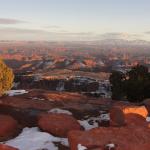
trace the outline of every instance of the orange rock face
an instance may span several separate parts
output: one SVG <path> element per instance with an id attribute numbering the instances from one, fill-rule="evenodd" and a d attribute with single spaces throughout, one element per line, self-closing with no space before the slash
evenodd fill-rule
<path id="1" fill-rule="evenodd" d="M 77 121 L 76 119 L 69 115 L 65 114 L 44 114 L 46 115 L 42 115 L 39 119 L 38 124 L 40 128 L 44 131 L 48 132 L 56 136 L 62 137 L 66 137 L 69 131 L 74 130 L 79 130 L 81 129 L 80 125 Z"/>
<path id="2" fill-rule="evenodd" d="M 15 135 L 18 128 L 18 124 L 17 121 L 10 116 L 6 115 L 0 115 L 0 141 L 3 141 L 8 139 L 14 136 Z"/>
<path id="3" fill-rule="evenodd" d="M 0 150 L 20 150 L 15 148 L 2 144 L 0 144 Z"/>
<path id="4" fill-rule="evenodd" d="M 145 108 L 147 107 L 141 106 L 142 107 L 134 106 L 129 106 L 123 109 L 124 114 L 137 114 L 143 116 L 145 119 L 147 117 L 148 113 L 147 109 Z"/>
<path id="5" fill-rule="evenodd" d="M 99 147 L 99 149 L 105 149 L 105 146 L 110 142 L 115 144 L 116 145 L 115 150 L 149 150 L 150 148 L 149 140 L 150 138 L 150 129 L 144 129 L 139 127 L 135 129 L 130 127 L 124 127 L 118 128 L 114 127 L 111 127 L 107 128 L 97 128 L 89 131 L 83 132 L 85 131 L 71 131 L 68 136 L 71 149 L 72 150 L 77 150 L 78 143 L 88 148 L 93 147 L 91 146 Z"/>

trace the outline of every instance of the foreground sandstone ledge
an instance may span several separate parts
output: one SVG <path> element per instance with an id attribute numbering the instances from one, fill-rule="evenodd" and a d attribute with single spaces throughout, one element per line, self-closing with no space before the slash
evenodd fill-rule
<path id="1" fill-rule="evenodd" d="M 144 106 L 142 106 L 126 105 L 122 103 L 122 105 L 119 104 L 115 105 L 115 113 L 120 112 L 120 108 L 123 112 L 124 116 L 123 115 L 119 115 L 115 116 L 111 119 L 118 122 L 118 118 L 120 124 L 120 117 L 125 117 L 124 118 L 126 124 L 121 127 L 114 127 L 110 125 L 109 127 L 101 127 L 97 128 L 87 131 L 70 131 L 68 135 L 68 137 L 70 145 L 71 150 L 78 150 L 77 148 L 79 144 L 83 145 L 83 146 L 87 147 L 87 150 L 107 150 L 105 145 L 112 143 L 115 145 L 115 150 L 150 150 L 150 125 L 147 121 L 146 123 L 146 118 L 148 114 L 148 112 Z M 116 108 L 117 105 L 117 110 Z M 122 122 L 122 118 L 121 119 Z"/>
<path id="2" fill-rule="evenodd" d="M 77 145 L 80 144 L 90 149 L 87 150 L 104 150 L 106 145 L 109 143 L 114 143 L 116 147 L 116 150 L 150 150 L 150 131 L 149 124 L 145 121 L 148 114 L 148 107 L 140 106 L 142 104 L 135 104 L 127 102 L 123 102 L 115 101 L 107 99 L 95 99 L 88 97 L 86 97 L 80 94 L 63 92 L 63 93 L 56 92 L 52 92 L 41 90 L 33 90 L 28 93 L 23 95 L 11 97 L 7 96 L 0 98 L 0 114 L 6 114 L 13 117 L 18 122 L 21 127 L 31 126 L 39 126 L 42 130 L 58 136 L 66 136 L 68 132 L 69 142 L 70 142 L 71 150 L 77 150 Z M 71 111 L 72 116 L 77 124 L 77 120 L 84 119 L 85 116 L 94 117 L 99 116 L 99 111 L 105 111 L 110 113 L 110 126 L 106 128 L 101 127 L 88 131 L 76 131 L 80 130 L 80 125 L 77 125 L 77 127 L 74 127 L 75 123 L 71 121 L 67 122 L 64 115 L 60 118 L 57 119 L 56 114 L 51 121 L 46 115 L 45 119 L 41 122 L 45 125 L 41 126 L 38 121 L 39 117 L 39 114 L 48 113 L 46 112 L 54 108 L 59 108 Z M 75 131 L 70 131 L 72 130 L 77 130 Z"/>
<path id="3" fill-rule="evenodd" d="M 148 128 L 146 129 L 145 127 L 144 129 L 139 127 L 138 128 L 126 127 L 117 128 L 113 127 L 106 128 L 104 127 L 100 127 L 102 128 L 98 128 L 88 131 L 71 131 L 68 136 L 71 149 L 72 150 L 77 150 L 78 143 L 90 149 L 91 150 L 96 148 L 101 149 L 103 150 L 107 144 L 112 143 L 113 143 L 116 145 L 116 149 L 114 150 L 149 150 L 150 148 L 150 143 L 149 138 L 150 140 L 150 129 Z"/>

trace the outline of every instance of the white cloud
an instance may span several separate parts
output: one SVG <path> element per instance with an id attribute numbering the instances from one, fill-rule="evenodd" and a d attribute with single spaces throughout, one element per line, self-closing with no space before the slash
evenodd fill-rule
<path id="1" fill-rule="evenodd" d="M 43 28 L 50 29 L 60 29 L 61 27 L 62 26 L 52 25 L 48 25 L 50 26 L 46 26 Z"/>
<path id="2" fill-rule="evenodd" d="M 147 31 L 143 34 L 150 34 L 150 31 Z"/>
<path id="3" fill-rule="evenodd" d="M 111 32 L 113 33 L 109 33 L 101 34 L 100 37 L 106 39 L 123 39 L 130 40 L 137 39 L 143 35 L 135 34 L 124 33 L 116 32 Z"/>
<path id="4" fill-rule="evenodd" d="M 55 30 L 51 31 L 46 29 L 41 29 L 21 28 L 15 27 L 17 28 L 11 27 L 0 27 L 0 40 L 70 40 L 84 40 L 82 41 L 90 40 L 94 40 L 111 39 L 123 39 L 130 40 L 139 39 L 143 36 L 141 35 L 136 34 L 120 33 L 118 32 L 101 34 L 92 32 L 71 32 L 63 30 L 53 31 Z"/>

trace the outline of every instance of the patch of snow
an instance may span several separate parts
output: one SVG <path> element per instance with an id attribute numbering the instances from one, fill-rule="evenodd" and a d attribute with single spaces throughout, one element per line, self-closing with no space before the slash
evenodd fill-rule
<path id="1" fill-rule="evenodd" d="M 105 66 L 104 62 L 100 60 L 98 63 L 100 66 Z"/>
<path id="2" fill-rule="evenodd" d="M 11 96 L 20 95 L 28 93 L 28 91 L 24 90 L 10 90 L 5 93 L 9 96 Z"/>
<path id="3" fill-rule="evenodd" d="M 65 89 L 65 85 L 63 81 L 60 81 L 57 86 L 56 89 L 56 91 L 64 91 Z"/>
<path id="4" fill-rule="evenodd" d="M 81 61 L 80 63 L 79 61 L 79 65 L 84 68 L 85 67 L 87 66 L 83 63 Z"/>
<path id="5" fill-rule="evenodd" d="M 48 99 L 48 101 L 52 101 L 50 102 L 56 101 L 52 99 Z"/>
<path id="6" fill-rule="evenodd" d="M 68 60 L 66 60 L 65 63 L 66 66 L 70 64 L 70 61 Z"/>
<path id="7" fill-rule="evenodd" d="M 78 144 L 77 149 L 80 150 L 87 150 L 87 147 L 83 146 L 80 144 Z"/>
<path id="8" fill-rule="evenodd" d="M 14 82 L 13 85 L 14 88 L 17 88 L 20 83 L 21 82 Z"/>
<path id="9" fill-rule="evenodd" d="M 149 122 L 150 122 L 150 116 L 148 116 L 147 118 L 146 116 L 146 121 Z"/>
<path id="10" fill-rule="evenodd" d="M 60 142 L 62 145 L 69 146 L 68 139 L 66 138 L 61 138 L 52 136 L 52 135 L 45 132 L 41 132 L 38 127 L 35 127 L 31 128 L 24 128 L 21 134 L 15 138 L 11 140 L 5 142 L 5 144 L 9 145 L 10 146 L 18 148 L 20 150 L 38 150 L 42 149 L 51 150 L 58 150 L 58 147 L 52 142 Z"/>
<path id="11" fill-rule="evenodd" d="M 58 138 L 60 139 L 60 143 L 65 146 L 68 147 L 69 147 L 69 143 L 67 138 Z"/>
<path id="12" fill-rule="evenodd" d="M 99 114 L 101 115 L 97 117 L 91 117 L 85 120 L 78 120 L 78 122 L 79 122 L 81 126 L 83 126 L 85 130 L 89 130 L 95 128 L 96 128 L 100 125 L 97 123 L 104 121 L 109 121 L 110 119 L 110 118 L 109 114 L 105 114 L 107 113 L 103 114 Z"/>
<path id="13" fill-rule="evenodd" d="M 98 126 L 98 122 L 96 122 L 96 118 L 93 118 L 92 122 L 93 120 L 93 124 L 90 124 L 89 122 L 91 119 L 92 118 L 85 120 L 78 120 L 79 124 L 83 127 L 84 127 L 85 130 L 89 130 L 95 128 L 99 127 Z"/>
<path id="14" fill-rule="evenodd" d="M 47 112 L 50 113 L 54 113 L 61 114 L 65 114 L 72 115 L 72 113 L 70 111 L 57 108 L 53 108 L 55 109 L 51 109 L 51 110 Z"/>
<path id="15" fill-rule="evenodd" d="M 107 144 L 106 147 L 108 150 L 110 150 L 115 148 L 115 144 L 113 143 L 109 143 L 111 144 Z"/>
<path id="16" fill-rule="evenodd" d="M 108 114 L 104 113 L 106 114 L 101 114 L 100 116 L 100 120 L 103 121 L 109 121 L 110 119 L 110 115 L 107 113 Z"/>
<path id="17" fill-rule="evenodd" d="M 38 100 L 42 101 L 46 99 L 43 98 L 34 97 L 31 99 L 35 100 Z"/>
<path id="18" fill-rule="evenodd" d="M 54 64 L 54 62 L 52 61 L 47 61 L 49 62 L 45 62 L 46 67 L 47 66 L 50 66 Z"/>

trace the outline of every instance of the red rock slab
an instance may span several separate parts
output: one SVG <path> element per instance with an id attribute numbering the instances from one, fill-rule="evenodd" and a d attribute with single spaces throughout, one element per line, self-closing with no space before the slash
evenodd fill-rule
<path id="1" fill-rule="evenodd" d="M 126 125 L 129 126 L 136 127 L 134 128 L 141 127 L 147 128 L 149 124 L 146 120 L 147 119 L 142 116 L 138 114 L 130 113 L 129 114 L 125 114 Z"/>
<path id="2" fill-rule="evenodd" d="M 8 139 L 12 137 L 16 134 L 18 128 L 18 124 L 16 120 L 12 117 L 8 115 L 0 115 L 0 141 L 3 141 Z"/>
<path id="3" fill-rule="evenodd" d="M 68 137 L 71 149 L 72 150 L 77 150 L 77 145 L 80 144 L 88 148 L 93 147 L 91 146 L 96 146 L 104 149 L 107 144 L 110 143 L 110 142 L 115 144 L 116 146 L 115 150 L 150 150 L 150 146 L 149 142 L 150 136 L 150 130 L 149 128 L 137 127 L 134 128 L 130 127 L 123 127 L 119 128 L 115 127 L 111 127 L 107 128 L 98 128 L 88 131 L 73 131 L 69 132 Z"/>
<path id="4" fill-rule="evenodd" d="M 66 137 L 69 131 L 74 130 L 80 130 L 81 128 L 81 127 L 77 120 L 73 117 L 69 115 L 65 114 L 43 114 L 43 116 L 42 114 L 40 118 L 39 116 L 38 124 L 40 128 L 44 131 L 54 135 L 57 136 L 62 137 Z"/>
<path id="5" fill-rule="evenodd" d="M 112 107 L 110 111 L 110 126 L 115 126 L 120 127 L 125 125 L 125 117 L 123 112 L 122 109 L 121 109 L 118 107 Z"/>

